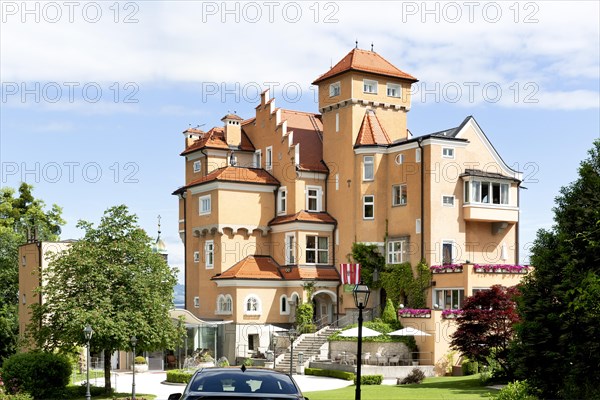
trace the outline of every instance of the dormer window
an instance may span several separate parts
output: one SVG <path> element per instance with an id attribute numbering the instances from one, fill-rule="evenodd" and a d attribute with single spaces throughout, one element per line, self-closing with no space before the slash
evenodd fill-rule
<path id="1" fill-rule="evenodd" d="M 363 92 L 366 93 L 373 94 L 377 94 L 377 81 L 365 79 L 363 81 Z"/>
<path id="2" fill-rule="evenodd" d="M 340 82 L 336 82 L 332 84 L 331 84 L 329 88 L 329 96 L 332 97 L 339 96 L 341 92 L 341 89 Z"/>
<path id="3" fill-rule="evenodd" d="M 393 97 L 397 98 L 401 97 L 401 86 L 398 84 L 387 83 L 387 96 L 389 97 Z"/>

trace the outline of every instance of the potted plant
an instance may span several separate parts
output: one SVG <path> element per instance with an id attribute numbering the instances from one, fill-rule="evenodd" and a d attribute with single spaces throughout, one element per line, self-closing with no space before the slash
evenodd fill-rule
<path id="1" fill-rule="evenodd" d="M 134 367 L 135 372 L 147 372 L 148 370 L 148 366 L 145 357 L 141 356 L 137 356 L 134 360 Z"/>

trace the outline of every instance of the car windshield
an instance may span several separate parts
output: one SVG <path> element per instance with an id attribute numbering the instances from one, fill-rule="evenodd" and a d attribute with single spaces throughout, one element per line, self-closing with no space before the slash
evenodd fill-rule
<path id="1" fill-rule="evenodd" d="M 238 370 L 224 371 L 213 371 L 204 369 L 201 373 L 196 375 L 194 380 L 190 384 L 189 390 L 193 392 L 203 392 L 220 393 L 224 392 L 245 393 L 286 394 L 295 394 L 299 392 L 287 375 L 268 373 L 257 371 L 248 371 L 243 372 Z"/>

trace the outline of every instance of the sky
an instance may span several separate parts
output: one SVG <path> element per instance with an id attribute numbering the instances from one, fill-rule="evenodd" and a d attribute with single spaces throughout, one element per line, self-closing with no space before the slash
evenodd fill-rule
<path id="1" fill-rule="evenodd" d="M 412 89 L 412 106 L 408 116 L 408 128 L 416 136 L 458 126 L 466 116 L 473 115 L 507 164 L 524 173 L 520 212 L 521 260 L 524 264 L 538 228 L 552 228 L 554 199 L 561 188 L 577 178 L 577 169 L 600 132 L 600 13 L 598 1 L 459 1 L 455 2 L 419 1 L 229 2 L 193 1 L 0 1 L 0 186 L 16 187 L 23 181 L 34 185 L 34 195 L 49 204 L 61 205 L 66 222 L 61 239 L 82 237 L 75 225 L 81 219 L 97 223 L 107 208 L 124 202 L 138 216 L 140 225 L 155 237 L 159 215 L 171 265 L 183 269 L 183 247 L 178 234 L 178 201 L 171 193 L 184 183 L 183 131 L 191 126 L 205 130 L 221 125 L 220 118 L 233 110 L 246 119 L 253 116 L 261 91 L 270 87 L 278 107 L 318 113 L 315 88 L 310 83 L 356 47 L 375 51 L 397 67 L 419 79 Z"/>

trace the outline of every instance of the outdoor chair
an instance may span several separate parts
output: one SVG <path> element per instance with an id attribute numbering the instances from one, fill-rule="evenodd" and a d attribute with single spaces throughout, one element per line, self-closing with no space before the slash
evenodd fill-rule
<path id="1" fill-rule="evenodd" d="M 399 365 L 400 359 L 398 356 L 395 355 L 389 358 L 389 365 Z"/>

